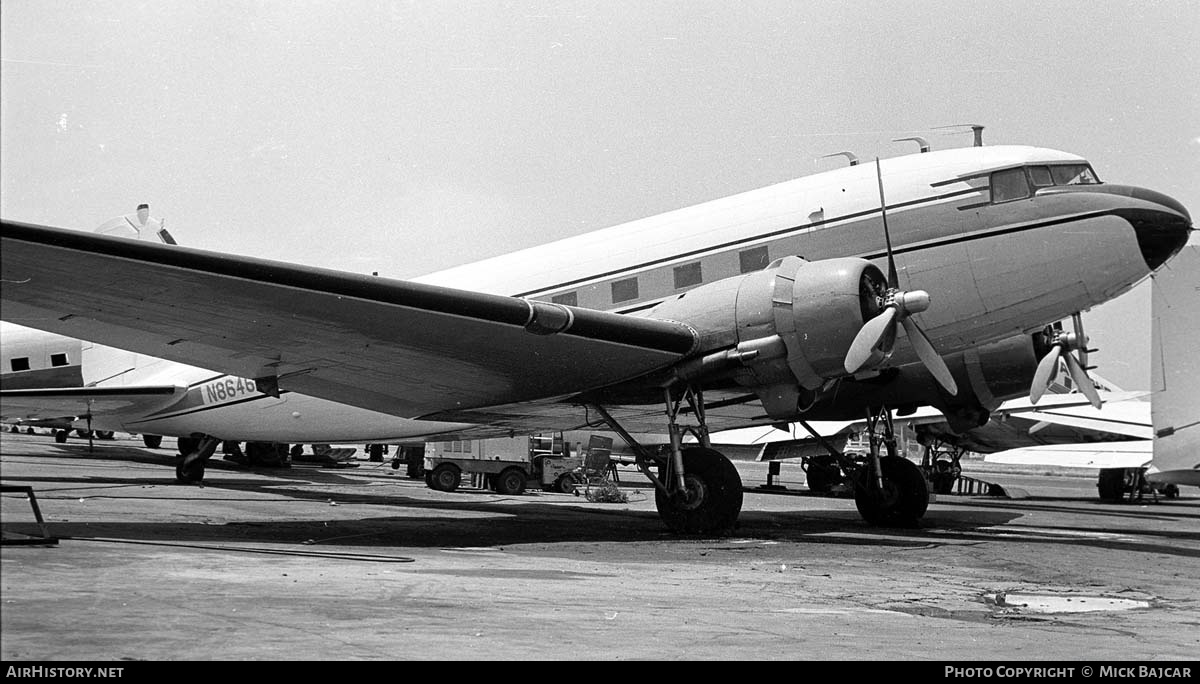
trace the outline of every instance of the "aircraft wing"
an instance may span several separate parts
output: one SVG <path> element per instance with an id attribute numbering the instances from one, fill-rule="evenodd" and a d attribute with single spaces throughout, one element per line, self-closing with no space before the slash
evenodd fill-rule
<path id="1" fill-rule="evenodd" d="M 1153 435 L 1153 428 L 1147 423 L 1141 423 L 1134 420 L 1111 418 L 1101 416 L 1093 417 L 1074 415 L 1070 413 L 1050 411 L 1033 411 L 1020 414 L 1024 418 L 1038 422 L 1030 428 L 1031 432 L 1035 432 L 1045 425 L 1060 425 L 1067 426 L 1097 433 L 1122 435 L 1138 439 L 1151 439 Z M 1146 406 L 1146 413 L 1150 407 Z"/>
<path id="2" fill-rule="evenodd" d="M 919 433 L 927 437 L 941 440 L 978 453 L 994 453 L 1020 448 L 1044 445 L 1140 440 L 1151 438 L 1150 403 L 1142 400 L 1145 392 L 1100 392 L 1105 402 L 1099 410 L 1092 407 L 1084 395 L 1075 393 L 1044 396 L 1035 406 L 1026 398 L 1004 402 L 984 425 L 961 434 L 954 433 L 943 420 L 918 420 L 913 423 Z"/>
<path id="3" fill-rule="evenodd" d="M 1040 465 L 1075 468 L 1105 469 L 1110 468 L 1138 468 L 1148 466 L 1153 456 L 1153 444 L 1151 440 L 1135 440 L 1131 441 L 1079 444 L 1045 445 L 1015 449 L 984 456 L 984 462 L 1015 465 Z"/>
<path id="4" fill-rule="evenodd" d="M 186 394 L 187 387 L 164 385 L 94 388 L 90 387 L 74 388 L 22 389 L 0 391 L 0 419 L 9 422 L 51 419 L 74 419 L 90 415 L 94 417 L 134 413 L 146 414 L 173 404 Z"/>
<path id="5" fill-rule="evenodd" d="M 0 254 L 1 300 L 5 320 L 81 339 L 257 380 L 261 389 L 276 387 L 403 417 L 417 417 L 570 395 L 639 377 L 668 366 L 694 350 L 695 332 L 682 324 L 309 267 L 83 232 L 4 221 Z"/>

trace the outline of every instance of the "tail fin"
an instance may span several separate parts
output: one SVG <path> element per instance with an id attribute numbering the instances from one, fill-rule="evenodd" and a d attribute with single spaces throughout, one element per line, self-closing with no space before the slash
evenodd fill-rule
<path id="1" fill-rule="evenodd" d="M 135 383 L 139 381 L 138 373 L 159 360 L 135 353 L 84 341 L 82 345 L 80 356 L 84 385 L 89 386 L 98 384 L 115 385 Z M 173 245 L 178 244 L 164 227 L 164 220 L 150 216 L 149 204 L 139 204 L 134 213 L 115 217 L 106 221 L 93 231 L 97 233 L 138 240 L 150 240 L 157 239 L 166 244 Z"/>
<path id="2" fill-rule="evenodd" d="M 166 220 L 150 217 L 149 204 L 140 204 L 135 213 L 116 217 L 109 220 L 100 225 L 94 232 L 136 239 L 150 239 L 153 235 L 166 244 L 173 245 L 177 243 L 164 226 Z"/>
<path id="3" fill-rule="evenodd" d="M 1147 474 L 1148 481 L 1200 486 L 1200 381 L 1200 356 L 1197 352 L 1197 341 L 1200 337 L 1200 233 L 1194 233 L 1182 251 L 1153 276 L 1152 293 L 1152 355 L 1151 359 L 1152 419 L 1155 434 L 1152 465 Z"/>

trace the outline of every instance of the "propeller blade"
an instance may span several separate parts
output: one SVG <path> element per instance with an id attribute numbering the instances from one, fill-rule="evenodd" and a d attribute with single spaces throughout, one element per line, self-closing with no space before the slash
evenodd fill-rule
<path id="1" fill-rule="evenodd" d="M 897 271 L 894 259 L 887 219 L 886 207 L 881 172 L 881 165 L 878 156 L 876 159 L 877 179 L 881 208 L 881 215 L 883 227 L 888 264 L 888 273 L 887 275 L 889 287 L 894 290 L 899 288 Z"/>
<path id="2" fill-rule="evenodd" d="M 1069 372 L 1076 386 L 1088 399 L 1092 406 L 1098 409 L 1101 408 L 1102 401 L 1092 381 L 1086 371 L 1072 355 L 1068 353 L 1065 356 Z"/>
<path id="3" fill-rule="evenodd" d="M 894 348 L 897 335 L 899 331 L 895 319 L 892 324 L 886 327 L 882 335 L 873 348 L 889 356 Z M 905 316 L 897 312 L 899 314 L 892 318 L 901 319 Z"/>
<path id="4" fill-rule="evenodd" d="M 861 369 L 870 359 L 874 350 L 892 327 L 897 311 L 895 307 L 889 306 L 881 313 L 867 322 L 855 337 L 848 351 L 845 361 L 844 366 L 847 373 L 854 373 Z"/>
<path id="5" fill-rule="evenodd" d="M 957 395 L 957 386 L 946 364 L 917 323 L 908 317 L 903 317 L 901 322 L 908 337 L 922 363 L 927 367 L 941 386 L 951 395 Z"/>
<path id="6" fill-rule="evenodd" d="M 1038 365 L 1031 385 L 1030 398 L 1032 403 L 1036 404 L 1057 374 L 1058 359 L 1062 346 L 1055 344 Z"/>

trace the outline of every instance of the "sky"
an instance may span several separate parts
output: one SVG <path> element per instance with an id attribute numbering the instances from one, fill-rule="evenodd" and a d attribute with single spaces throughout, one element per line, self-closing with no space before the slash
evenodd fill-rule
<path id="1" fill-rule="evenodd" d="M 397 278 L 410 277 L 844 165 L 823 155 L 848 150 L 865 159 L 911 153 L 916 145 L 893 139 L 919 134 L 938 149 L 971 145 L 970 131 L 949 124 L 983 124 L 985 144 L 1031 144 L 1082 154 L 1105 181 L 1153 187 L 1200 213 L 1200 9 L 1198 0 L 1071 2 L 907 2 L 685 1 L 519 2 L 438 0 L 430 2 L 6 0 L 0 5 L 0 213 L 6 219 L 87 230 L 146 201 L 179 243 L 207 249 Z M 1127 389 L 1149 388 L 1149 286 L 1143 285 L 1084 316 L 1098 374 Z"/>

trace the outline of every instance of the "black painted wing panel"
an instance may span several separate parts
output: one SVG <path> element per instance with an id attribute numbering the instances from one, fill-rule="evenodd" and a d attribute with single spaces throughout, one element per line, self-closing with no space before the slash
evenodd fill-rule
<path id="1" fill-rule="evenodd" d="M 696 338 L 688 327 L 674 323 L 573 308 L 568 328 L 553 335 L 530 332 L 531 305 L 525 300 L 100 235 L 5 221 L 2 234 L 0 304 L 6 321 L 244 377 L 278 376 L 282 388 L 404 417 L 562 396 L 630 379 L 668 366 L 693 350 Z"/>

